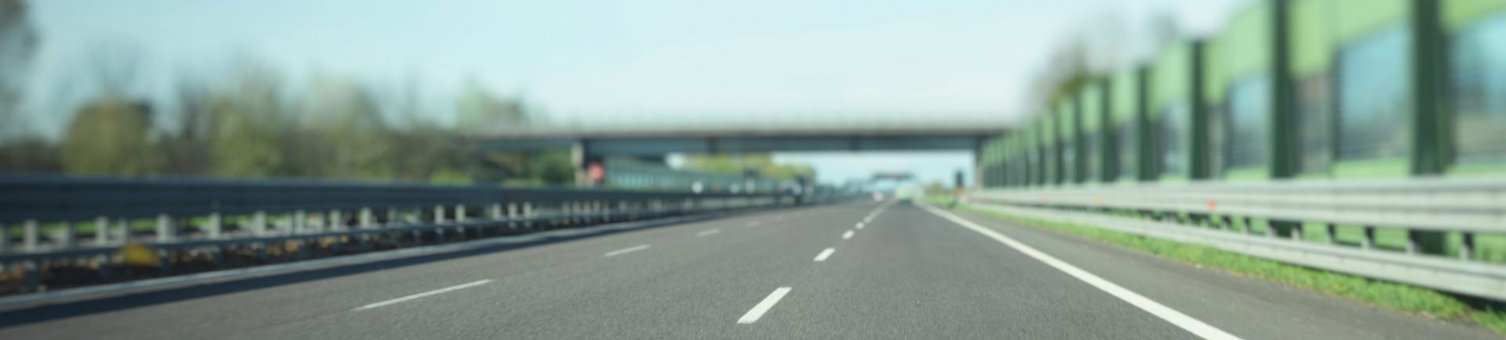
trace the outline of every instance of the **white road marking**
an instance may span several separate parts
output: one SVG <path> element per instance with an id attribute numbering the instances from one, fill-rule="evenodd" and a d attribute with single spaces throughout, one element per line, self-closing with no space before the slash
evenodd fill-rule
<path id="1" fill-rule="evenodd" d="M 863 229 L 865 225 L 865 223 L 863 222 L 858 222 L 860 223 L 856 223 L 855 228 L 858 229 Z"/>
<path id="2" fill-rule="evenodd" d="M 815 257 L 814 260 L 816 262 L 820 262 L 825 261 L 828 257 L 834 253 L 834 248 L 826 248 Z"/>
<path id="3" fill-rule="evenodd" d="M 353 311 L 358 311 L 370 309 L 407 301 L 458 290 L 481 285 L 492 282 L 491 278 L 477 281 L 416 294 L 379 302 L 366 305 L 353 309 Z"/>
<path id="4" fill-rule="evenodd" d="M 991 229 L 984 227 L 945 211 L 926 205 L 917 205 L 933 214 L 988 237 L 1067 274 L 1156 316 L 1195 335 L 1205 339 L 1225 339 L 1236 340 L 1240 338 L 1184 314 L 1088 272 L 1033 248 Z"/>
<path id="5" fill-rule="evenodd" d="M 854 231 L 850 230 L 848 230 L 842 234 L 842 238 L 845 239 L 849 239 L 854 235 Z"/>
<path id="6" fill-rule="evenodd" d="M 610 257 L 641 250 L 648 249 L 650 246 L 646 244 L 632 247 L 616 250 L 603 254 L 604 257 Z"/>
<path id="7" fill-rule="evenodd" d="M 761 225 L 761 221 L 751 221 L 746 223 L 745 222 L 745 226 L 749 226 L 749 227 Z"/>
<path id="8" fill-rule="evenodd" d="M 721 231 L 718 229 L 708 229 L 710 230 L 705 230 L 697 233 L 696 237 L 702 237 L 711 235 L 719 233 Z"/>
<path id="9" fill-rule="evenodd" d="M 751 324 L 759 320 L 763 315 L 783 298 L 791 289 L 791 287 L 779 287 L 764 299 L 747 312 L 737 320 L 737 324 Z"/>

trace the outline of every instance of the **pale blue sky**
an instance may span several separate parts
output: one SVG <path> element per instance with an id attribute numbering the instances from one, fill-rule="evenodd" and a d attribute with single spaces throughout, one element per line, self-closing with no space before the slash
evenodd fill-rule
<path id="1" fill-rule="evenodd" d="M 655 121 L 688 117 L 759 115 L 781 120 L 824 113 L 861 114 L 876 119 L 923 113 L 956 120 L 1011 120 L 1032 108 L 1022 100 L 1029 80 L 1062 41 L 1109 16 L 1134 23 L 1158 8 L 1173 11 L 1191 31 L 1214 29 L 1241 0 L 859 1 L 772 0 L 756 1 L 650 0 L 455 1 L 293 0 L 249 1 L 150 0 L 121 1 L 36 0 L 34 17 L 43 39 L 29 103 L 35 125 L 49 135 L 59 132 L 67 117 L 48 107 L 89 92 L 74 81 L 93 46 L 124 43 L 142 51 L 141 95 L 160 97 L 171 81 L 186 75 L 203 78 L 225 74 L 236 59 L 251 56 L 286 71 L 295 83 L 316 73 L 351 78 L 396 88 L 407 76 L 417 80 L 436 121 L 450 122 L 452 95 L 466 79 L 474 79 L 500 92 L 519 94 L 557 123 L 618 117 Z M 969 155 L 957 154 L 921 163 L 903 154 L 883 154 L 870 163 L 925 168 L 924 173 L 947 173 L 956 168 L 971 168 Z M 821 172 L 860 174 L 821 165 Z"/>

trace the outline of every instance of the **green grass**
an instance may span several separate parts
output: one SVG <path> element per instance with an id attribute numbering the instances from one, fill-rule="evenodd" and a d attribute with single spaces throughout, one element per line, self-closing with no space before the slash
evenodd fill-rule
<path id="1" fill-rule="evenodd" d="M 1361 277 L 1319 270 L 1262 259 L 1209 247 L 1145 237 L 1091 226 L 1032 219 L 1009 215 L 961 204 L 960 209 L 964 211 L 1082 237 L 1163 257 L 1220 269 L 1244 275 L 1281 283 L 1439 319 L 1472 322 L 1506 335 L 1506 313 L 1487 307 L 1479 308 L 1469 305 L 1459 297 L 1420 287 L 1368 279 Z M 1405 241 L 1404 233 L 1400 237 L 1377 231 L 1377 243 Z M 923 200 L 937 205 L 946 205 L 950 198 L 927 197 Z M 1506 244 L 1502 239 L 1494 239 L 1489 242 L 1496 248 Z M 1341 241 L 1346 237 L 1361 237 L 1354 235 L 1345 236 L 1342 227 L 1339 232 Z M 1476 243 L 1483 247 L 1486 240 L 1480 239 Z M 1251 227 L 1259 233 L 1265 228 Z M 1318 234 L 1318 241 L 1327 235 Z M 1311 235 L 1303 235 L 1311 241 Z"/>

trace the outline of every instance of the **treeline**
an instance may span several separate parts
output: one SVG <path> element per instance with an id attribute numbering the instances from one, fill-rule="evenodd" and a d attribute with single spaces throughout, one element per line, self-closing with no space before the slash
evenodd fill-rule
<path id="1" fill-rule="evenodd" d="M 574 170 L 566 150 L 527 154 L 476 151 L 463 135 L 526 127 L 531 123 L 520 100 L 496 95 L 473 81 L 468 83 L 453 101 L 458 128 L 437 125 L 434 112 L 426 112 L 413 83 L 384 87 L 346 78 L 319 76 L 291 81 L 276 69 L 248 58 L 221 74 L 177 80 L 169 92 L 143 83 L 138 75 L 142 65 L 138 48 L 127 43 L 93 46 L 62 84 L 82 98 L 32 109 L 34 114 L 25 114 L 21 107 L 38 47 L 45 38 L 32 24 L 30 7 L 24 0 L 0 0 L 0 125 L 0 174 L 62 173 L 76 175 L 141 176 L 203 176 L 245 178 L 307 178 L 384 181 L 418 181 L 444 183 L 501 182 L 512 184 L 564 184 L 574 181 Z M 69 117 L 63 133 L 39 133 L 31 120 L 53 116 Z"/>
<path id="2" fill-rule="evenodd" d="M 434 124 L 432 116 L 423 114 L 412 91 L 383 94 L 374 87 L 350 80 L 318 77 L 301 86 L 292 86 L 275 71 L 254 65 L 241 67 L 217 87 L 189 81 L 180 81 L 169 105 L 160 105 L 112 90 L 104 91 L 77 107 L 61 139 L 54 141 L 39 137 L 7 139 L 0 148 L 0 172 L 133 176 L 177 175 L 246 178 L 312 178 L 379 181 L 419 181 L 439 183 L 468 183 L 476 181 L 541 184 L 566 184 L 574 177 L 565 151 L 536 154 L 494 154 L 472 149 L 460 130 Z M 524 124 L 522 106 L 511 99 L 496 97 L 473 83 L 457 98 L 456 111 L 469 124 Z"/>

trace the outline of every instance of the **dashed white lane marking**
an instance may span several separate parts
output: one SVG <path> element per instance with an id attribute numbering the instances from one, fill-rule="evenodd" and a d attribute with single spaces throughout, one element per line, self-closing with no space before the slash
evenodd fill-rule
<path id="1" fill-rule="evenodd" d="M 814 260 L 816 262 L 820 262 L 825 261 L 828 257 L 834 253 L 834 248 L 826 248 L 815 257 Z"/>
<path id="2" fill-rule="evenodd" d="M 737 324 L 751 324 L 759 320 L 762 316 L 782 299 L 791 289 L 791 287 L 779 287 L 764 299 L 747 312 L 737 320 Z"/>
<path id="3" fill-rule="evenodd" d="M 749 226 L 749 227 L 761 225 L 761 221 L 751 221 L 746 223 L 745 222 L 745 226 Z"/>
<path id="4" fill-rule="evenodd" d="M 698 237 L 702 237 L 711 235 L 719 233 L 721 231 L 718 229 L 708 229 L 710 230 L 705 230 L 697 233 L 696 236 Z"/>
<path id="5" fill-rule="evenodd" d="M 374 303 L 355 308 L 353 311 L 359 311 L 371 309 L 412 300 L 435 295 L 453 291 L 477 286 L 492 282 L 491 278 L 468 283 L 439 289 L 379 302 Z"/>
<path id="6" fill-rule="evenodd" d="M 849 239 L 854 235 L 854 231 L 850 230 L 848 230 L 842 234 L 842 238 L 845 239 Z"/>
<path id="7" fill-rule="evenodd" d="M 861 222 L 857 223 L 856 222 L 855 228 L 858 229 L 863 229 L 865 225 L 865 223 Z"/>
<path id="8" fill-rule="evenodd" d="M 917 205 L 933 214 L 988 237 L 1067 274 L 1156 316 L 1197 336 L 1206 339 L 1223 339 L 1236 340 L 1240 338 L 1200 321 L 1088 272 L 1033 248 L 991 229 L 984 227 L 945 211 L 926 205 Z"/>
<path id="9" fill-rule="evenodd" d="M 610 257 L 641 250 L 648 249 L 650 245 L 645 244 L 632 247 L 616 250 L 603 254 L 604 257 Z"/>

